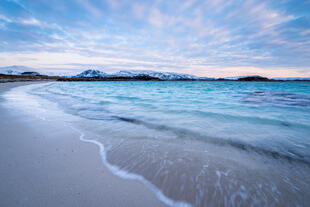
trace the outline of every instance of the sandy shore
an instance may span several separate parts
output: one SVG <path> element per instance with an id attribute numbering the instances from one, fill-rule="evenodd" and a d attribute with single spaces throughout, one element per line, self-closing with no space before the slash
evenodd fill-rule
<path id="1" fill-rule="evenodd" d="M 124 206 L 164 206 L 164 204 L 157 199 L 153 193 L 142 184 L 136 181 L 122 179 L 116 176 L 103 166 L 101 159 L 98 153 L 98 147 L 92 144 L 84 143 L 79 140 L 79 135 L 75 132 L 58 123 L 52 123 L 48 121 L 39 120 L 35 117 L 21 117 L 20 114 L 9 111 L 0 104 L 0 178 L 0 206 L 8 206 L 12 207 L 17 206 L 83 206 L 105 206 L 110 207 L 115 206 L 119 207 Z M 5 91 L 13 87 L 29 84 L 29 82 L 17 82 L 13 83 L 0 83 L 0 96 Z M 0 101 L 3 102 L 1 96 Z"/>

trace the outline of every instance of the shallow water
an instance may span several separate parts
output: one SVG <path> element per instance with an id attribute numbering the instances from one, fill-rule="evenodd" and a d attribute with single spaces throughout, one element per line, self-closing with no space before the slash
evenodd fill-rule
<path id="1" fill-rule="evenodd" d="M 180 202 L 169 205 L 216 206 L 310 206 L 310 82 L 304 82 L 157 82 L 57 82 L 34 87 L 30 93 L 55 103 L 67 113 L 82 117 L 83 121 L 72 123 L 91 137 L 105 146 L 107 162 L 122 171 L 142 176 L 166 197 Z"/>

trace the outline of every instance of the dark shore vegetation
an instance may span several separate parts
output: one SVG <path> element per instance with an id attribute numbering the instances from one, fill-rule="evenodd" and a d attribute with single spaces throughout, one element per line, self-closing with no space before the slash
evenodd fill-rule
<path id="1" fill-rule="evenodd" d="M 0 74 L 0 83 L 3 82 L 7 82 L 30 81 L 166 81 L 168 80 L 163 80 L 159 78 L 148 76 L 123 77 L 68 77 L 52 76 L 42 75 L 30 72 L 28 73 L 24 73 L 21 75 L 12 75 Z M 266 82 L 285 81 L 283 80 L 279 80 L 271 79 L 265 77 L 255 76 L 247 76 L 249 77 L 244 77 L 234 80 L 222 78 L 214 79 L 183 79 L 173 80 L 176 81 L 234 81 L 251 82 L 249 81 L 258 82 Z M 308 80 L 301 80 L 298 79 L 294 80 L 285 80 L 286 81 L 310 81 Z"/>
<path id="2" fill-rule="evenodd" d="M 0 83 L 3 82 L 14 82 L 31 81 L 38 81 L 53 80 L 55 81 L 61 77 L 55 76 L 37 75 L 12 75 L 0 74 Z"/>

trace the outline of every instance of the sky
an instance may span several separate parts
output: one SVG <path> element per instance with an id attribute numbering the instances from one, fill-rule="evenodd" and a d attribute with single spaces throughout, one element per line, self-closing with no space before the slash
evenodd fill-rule
<path id="1" fill-rule="evenodd" d="M 149 70 L 185 73 L 201 76 L 214 77 L 225 77 L 247 75 L 261 75 L 269 77 L 310 77 L 310 0 L 177 0 L 45 0 L 0 0 L 0 67 L 14 65 L 19 65 L 57 72 L 69 71 L 74 72 L 83 69 L 99 69 L 105 72 L 115 72 L 121 70 Z"/>

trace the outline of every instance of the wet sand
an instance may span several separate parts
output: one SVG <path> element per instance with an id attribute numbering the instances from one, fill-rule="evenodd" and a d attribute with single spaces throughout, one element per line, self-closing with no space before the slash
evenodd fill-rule
<path id="1" fill-rule="evenodd" d="M 3 105 L 3 100 L 1 94 L 13 87 L 20 86 L 32 83 L 26 82 L 0 83 L 0 169 L 0 206 L 90 206 L 119 206 L 165 206 L 162 202 L 158 200 L 152 192 L 141 183 L 136 181 L 121 179 L 110 172 L 103 164 L 98 152 L 98 147 L 92 144 L 81 142 L 78 133 L 65 127 L 61 124 L 50 121 L 43 121 L 34 116 L 23 116 L 13 111 L 8 111 Z"/>

